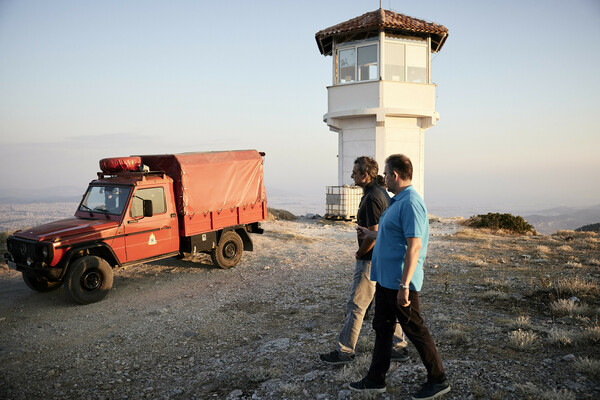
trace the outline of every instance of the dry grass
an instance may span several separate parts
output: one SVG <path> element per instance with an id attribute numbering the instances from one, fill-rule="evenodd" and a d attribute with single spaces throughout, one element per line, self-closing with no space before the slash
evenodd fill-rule
<path id="1" fill-rule="evenodd" d="M 532 382 L 528 382 L 524 384 L 519 384 L 515 386 L 521 393 L 523 397 L 521 398 L 528 400 L 575 400 L 577 395 L 565 389 L 561 390 L 554 389 L 550 390 L 546 390 L 538 388 Z"/>
<path id="2" fill-rule="evenodd" d="M 566 346 L 570 346 L 574 344 L 574 340 L 575 334 L 572 332 L 567 330 L 561 329 L 555 327 L 550 330 L 548 335 L 548 339 L 549 343 L 553 345 Z"/>
<path id="3" fill-rule="evenodd" d="M 573 248 L 571 246 L 567 245 L 562 245 L 557 248 L 557 250 L 562 252 L 564 253 L 568 253 L 573 252 Z"/>
<path id="4" fill-rule="evenodd" d="M 336 380 L 339 382 L 350 382 L 357 381 L 363 378 L 366 371 L 368 371 L 371 361 L 371 353 L 364 353 L 359 355 L 357 353 L 355 360 L 352 364 L 344 365 L 336 375 Z"/>
<path id="5" fill-rule="evenodd" d="M 540 246 L 536 246 L 536 249 L 539 254 L 550 254 L 552 251 L 549 246 L 543 245 L 538 245 Z"/>
<path id="6" fill-rule="evenodd" d="M 592 377 L 597 379 L 600 378 L 600 360 L 595 359 L 591 359 L 587 357 L 580 357 L 575 360 L 573 365 L 575 369 L 581 373 Z"/>
<path id="7" fill-rule="evenodd" d="M 566 264 L 567 267 L 572 268 L 583 268 L 583 264 L 579 263 L 581 262 L 572 261 L 568 261 Z"/>
<path id="8" fill-rule="evenodd" d="M 578 315 L 582 307 L 574 301 L 569 299 L 559 299 L 551 304 L 551 307 L 553 315 L 559 317 L 569 315 L 569 316 Z"/>
<path id="9" fill-rule="evenodd" d="M 567 277 L 569 278 L 562 277 L 557 280 L 555 286 L 557 294 L 562 297 L 565 296 L 572 296 L 583 297 L 587 295 L 599 295 L 599 288 L 598 283 L 592 280 L 583 278 L 576 276 L 575 278 Z"/>
<path id="10" fill-rule="evenodd" d="M 533 350 L 539 347 L 540 343 L 538 339 L 538 335 L 534 332 L 518 329 L 518 330 L 510 332 L 508 336 L 509 338 L 509 345 L 516 350 L 529 351 Z"/>
<path id="11" fill-rule="evenodd" d="M 532 328 L 532 324 L 529 316 L 520 316 L 516 318 L 516 320 L 512 323 L 511 327 L 514 329 L 530 329 Z"/>

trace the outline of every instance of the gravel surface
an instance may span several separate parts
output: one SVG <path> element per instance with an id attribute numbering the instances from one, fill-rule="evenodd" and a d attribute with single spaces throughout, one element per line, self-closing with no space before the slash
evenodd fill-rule
<path id="1" fill-rule="evenodd" d="M 357 349 L 357 361 L 349 367 L 335 368 L 320 363 L 318 353 L 331 351 L 344 320 L 345 303 L 351 283 L 356 242 L 354 225 L 302 219 L 298 221 L 267 221 L 264 235 L 253 235 L 256 251 L 245 253 L 240 265 L 230 270 L 215 269 L 208 256 L 179 260 L 173 258 L 116 270 L 113 289 L 104 301 L 84 306 L 69 303 L 63 288 L 46 294 L 36 293 L 25 286 L 19 272 L 0 266 L 0 399 L 357 399 L 369 397 L 348 391 L 347 382 L 361 378 L 368 368 L 374 335 L 367 317 Z M 437 343 L 453 389 L 444 399 L 497 398 L 524 398 L 591 399 L 600 397 L 597 375 L 583 373 L 573 365 L 580 355 L 600 359 L 598 341 L 581 346 L 559 346 L 544 339 L 556 324 L 576 330 L 570 321 L 558 321 L 543 308 L 549 296 L 526 293 L 533 285 L 522 280 L 513 282 L 506 271 L 520 271 L 520 267 L 540 268 L 548 265 L 522 253 L 553 240 L 561 246 L 560 240 L 496 236 L 464 238 L 454 233 L 461 229 L 455 219 L 434 220 L 422 299 L 424 317 Z M 405 399 L 424 382 L 425 371 L 414 348 L 410 345 L 411 361 L 393 366 L 388 377 L 388 393 L 372 398 Z M 539 338 L 539 346 L 520 350 L 510 346 L 509 338 L 518 316 L 529 315 Z M 490 299 L 485 293 L 502 291 L 502 287 L 511 287 L 508 295 Z M 598 253 L 598 242 L 589 241 L 590 252 Z M 588 301 L 598 310 L 597 295 Z M 597 264 L 591 273 L 598 279 Z"/>

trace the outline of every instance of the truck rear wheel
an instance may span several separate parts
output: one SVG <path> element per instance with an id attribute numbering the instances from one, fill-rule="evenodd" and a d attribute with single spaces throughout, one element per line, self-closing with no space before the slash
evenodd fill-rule
<path id="1" fill-rule="evenodd" d="M 225 269 L 231 268 L 237 265 L 241 259 L 243 251 L 243 242 L 239 235 L 234 231 L 227 231 L 220 238 L 218 246 L 211 251 L 211 257 L 214 264 L 219 267 Z"/>
<path id="2" fill-rule="evenodd" d="M 106 260 L 95 256 L 86 256 L 76 259 L 68 270 L 65 280 L 65 286 L 70 297 L 76 302 L 82 304 L 88 304 L 100 301 L 107 295 L 113 284 L 113 270 Z"/>
<path id="3" fill-rule="evenodd" d="M 39 292 L 43 293 L 44 292 L 48 292 L 58 288 L 63 284 L 60 281 L 56 282 L 51 282 L 44 278 L 39 278 L 23 273 L 23 279 L 27 286 L 33 290 Z"/>

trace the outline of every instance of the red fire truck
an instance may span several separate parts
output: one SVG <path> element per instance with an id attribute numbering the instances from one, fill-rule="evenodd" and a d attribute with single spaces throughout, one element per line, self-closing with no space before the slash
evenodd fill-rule
<path id="1" fill-rule="evenodd" d="M 10 265 L 22 272 L 25 283 L 35 291 L 44 292 L 56 289 L 64 283 L 67 292 L 74 301 L 83 304 L 97 302 L 104 298 L 112 286 L 114 268 L 187 253 L 210 253 L 214 264 L 222 268 L 231 268 L 239 263 L 244 250 L 253 251 L 253 245 L 249 233 L 263 233 L 259 222 L 266 219 L 267 209 L 263 170 L 263 154 L 253 150 L 238 151 L 151 155 L 101 159 L 99 177 L 90 183 L 73 217 L 16 232 L 7 239 L 8 253 L 4 255 Z"/>

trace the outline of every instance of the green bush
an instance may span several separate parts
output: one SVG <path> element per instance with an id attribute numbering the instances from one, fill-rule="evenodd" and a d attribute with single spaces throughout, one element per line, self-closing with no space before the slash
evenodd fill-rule
<path id="1" fill-rule="evenodd" d="M 507 230 L 516 233 L 523 234 L 536 231 L 532 225 L 531 225 L 524 219 L 520 216 L 514 216 L 508 213 L 503 214 L 499 213 L 489 213 L 485 215 L 481 214 L 470 218 L 466 221 L 466 225 L 475 228 L 485 228 L 499 230 Z"/>

